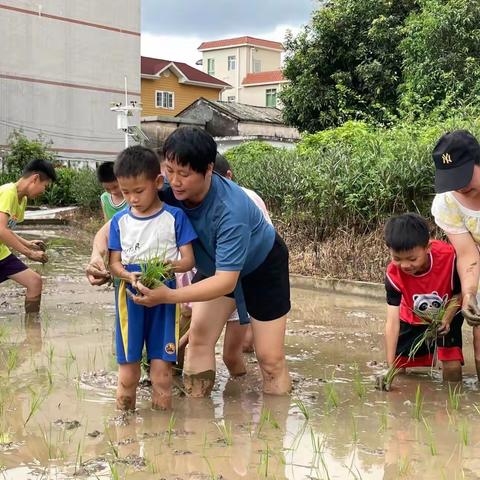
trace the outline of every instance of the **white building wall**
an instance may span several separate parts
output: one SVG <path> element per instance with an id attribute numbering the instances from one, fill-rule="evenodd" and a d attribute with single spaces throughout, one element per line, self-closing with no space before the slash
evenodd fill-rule
<path id="1" fill-rule="evenodd" d="M 110 102 L 124 101 L 124 76 L 128 79 L 129 100 L 140 100 L 140 0 L 83 0 L 79 2 L 68 0 L 42 0 L 41 10 L 38 3 L 28 0 L 3 0 L 0 5 L 0 31 L 4 34 L 0 43 L 0 149 L 6 145 L 9 134 L 16 128 L 22 128 L 29 137 L 36 137 L 37 133 L 43 132 L 45 138 L 54 142 L 53 146 L 61 157 L 86 160 L 111 160 L 124 146 L 124 134 L 116 129 L 116 115 L 110 111 Z"/>
<path id="2" fill-rule="evenodd" d="M 271 84 L 254 86 L 244 86 L 242 90 L 242 98 L 241 102 L 250 105 L 266 107 L 266 93 L 267 89 L 271 89 L 275 88 L 277 91 L 277 108 L 282 108 L 282 103 L 278 100 L 278 95 L 282 88 L 285 83 L 279 83 L 275 84 Z"/>

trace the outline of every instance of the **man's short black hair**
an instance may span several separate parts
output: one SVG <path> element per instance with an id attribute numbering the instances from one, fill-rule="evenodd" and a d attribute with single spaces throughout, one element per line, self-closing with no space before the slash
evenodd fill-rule
<path id="1" fill-rule="evenodd" d="M 416 247 L 426 247 L 430 239 L 430 233 L 428 225 L 425 219 L 420 215 L 413 213 L 407 213 L 390 218 L 385 225 L 384 233 L 384 237 L 387 247 L 395 251 L 405 251 L 410 250 Z"/>
<path id="2" fill-rule="evenodd" d="M 164 143 L 163 154 L 166 160 L 170 161 L 174 161 L 183 166 L 189 166 L 194 171 L 205 175 L 209 165 L 214 163 L 217 151 L 217 146 L 212 136 L 202 129 L 195 127 L 180 127 L 170 134 Z"/>
<path id="3" fill-rule="evenodd" d="M 100 183 L 108 183 L 113 182 L 117 180 L 114 171 L 114 162 L 108 161 L 100 164 L 97 168 L 97 178 Z"/>
<path id="4" fill-rule="evenodd" d="M 114 164 L 114 173 L 117 178 L 126 177 L 138 177 L 144 175 L 147 179 L 154 180 L 160 173 L 160 167 L 159 160 L 155 152 L 148 148 L 141 146 L 133 146 L 125 149 L 119 154 Z"/>
<path id="5" fill-rule="evenodd" d="M 228 161 L 224 156 L 219 153 L 218 152 L 215 159 L 214 170 L 214 171 L 223 177 L 226 177 L 227 173 L 231 169 L 230 165 Z"/>
<path id="6" fill-rule="evenodd" d="M 35 174 L 38 174 L 41 181 L 49 180 L 53 182 L 56 181 L 57 177 L 54 167 L 51 162 L 43 159 L 36 159 L 29 162 L 24 168 L 22 173 L 22 177 L 29 177 Z"/>

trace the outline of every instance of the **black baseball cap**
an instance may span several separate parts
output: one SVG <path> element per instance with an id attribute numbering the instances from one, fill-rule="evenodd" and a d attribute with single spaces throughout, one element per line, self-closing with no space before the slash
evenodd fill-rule
<path id="1" fill-rule="evenodd" d="M 433 153 L 433 158 L 436 170 L 435 175 L 435 189 L 437 193 L 458 190 L 463 188 L 468 185 L 472 178 L 474 169 L 474 165 L 480 163 L 480 145 L 474 136 L 469 132 L 465 130 L 457 130 L 452 132 L 448 132 L 441 137 L 434 148 Z"/>

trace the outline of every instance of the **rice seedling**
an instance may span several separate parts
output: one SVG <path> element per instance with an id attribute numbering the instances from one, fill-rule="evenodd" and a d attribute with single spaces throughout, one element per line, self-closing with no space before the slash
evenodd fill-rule
<path id="1" fill-rule="evenodd" d="M 278 429 L 280 428 L 278 423 L 274 417 L 270 409 L 263 407 L 261 412 L 259 421 L 257 429 L 257 436 L 258 438 L 262 430 L 267 423 L 271 425 L 273 428 Z"/>
<path id="2" fill-rule="evenodd" d="M 118 449 L 114 444 L 112 440 L 109 431 L 108 426 L 105 422 L 104 429 L 104 434 L 108 444 L 111 452 L 116 460 L 117 459 L 119 458 L 119 453 Z"/>
<path id="3" fill-rule="evenodd" d="M 352 428 L 353 426 L 352 435 L 352 440 L 354 444 L 358 443 L 359 438 L 358 433 L 358 423 L 356 417 L 355 417 L 352 412 L 351 418 L 352 416 Z"/>
<path id="4" fill-rule="evenodd" d="M 353 377 L 354 384 L 354 388 L 357 395 L 360 399 L 362 399 L 366 397 L 366 387 L 362 380 L 362 378 L 361 374 L 359 370 L 358 364 L 355 363 L 353 367 L 354 369 L 354 379 Z"/>
<path id="5" fill-rule="evenodd" d="M 390 391 L 392 383 L 394 379 L 402 369 L 397 367 L 399 358 L 398 356 L 387 371 L 376 376 L 375 383 L 375 389 L 382 391 Z"/>
<path id="6" fill-rule="evenodd" d="M 325 404 L 326 414 L 337 408 L 339 404 L 338 394 L 336 390 L 333 380 L 325 384 Z"/>
<path id="7" fill-rule="evenodd" d="M 469 442 L 469 431 L 468 424 L 466 419 L 463 419 L 460 423 L 458 429 L 459 427 L 459 431 L 460 439 L 464 446 L 468 446 Z"/>
<path id="8" fill-rule="evenodd" d="M 76 357 L 71 350 L 70 346 L 69 345 L 69 350 L 67 355 L 65 359 L 65 372 L 67 380 L 70 376 L 70 371 L 73 364 L 76 360 Z"/>
<path id="9" fill-rule="evenodd" d="M 268 443 L 266 443 L 266 449 L 261 451 L 260 454 L 260 459 L 259 463 L 258 472 L 259 476 L 263 477 L 264 478 L 268 478 L 269 466 L 269 460 L 271 455 Z"/>
<path id="10" fill-rule="evenodd" d="M 52 432 L 52 424 L 49 425 L 49 430 L 47 431 L 40 426 L 39 427 L 40 431 L 42 435 L 42 439 L 47 448 L 48 456 L 48 460 L 65 459 L 66 457 L 66 452 L 62 449 L 60 445 L 64 440 L 65 431 L 62 431 L 62 433 L 57 432 L 55 439 L 54 436 L 54 432 Z"/>
<path id="11" fill-rule="evenodd" d="M 24 427 L 25 427 L 33 416 L 37 413 L 46 397 L 46 396 L 42 397 L 39 392 L 35 391 L 33 388 L 29 387 L 30 393 L 29 412 L 26 419 L 24 423 Z"/>
<path id="12" fill-rule="evenodd" d="M 17 347 L 12 347 L 8 349 L 6 362 L 7 370 L 7 374 L 9 378 L 11 374 L 11 373 L 16 367 L 18 363 L 19 356 L 19 352 Z"/>
<path id="13" fill-rule="evenodd" d="M 174 433 L 174 428 L 176 421 L 175 415 L 172 411 L 172 413 L 169 419 L 167 427 L 167 433 L 166 431 L 167 437 L 167 442 L 168 446 L 171 446 L 171 440 Z"/>
<path id="14" fill-rule="evenodd" d="M 203 457 L 207 465 L 209 471 L 210 477 L 209 475 L 210 480 L 217 480 L 217 476 L 213 467 L 213 466 L 207 456 L 204 455 Z"/>
<path id="15" fill-rule="evenodd" d="M 429 446 L 430 452 L 432 456 L 436 456 L 437 455 L 437 451 L 433 433 L 432 429 L 426 418 L 422 416 L 422 420 L 427 434 L 427 441 Z"/>
<path id="16" fill-rule="evenodd" d="M 310 434 L 312 446 L 312 448 L 314 455 L 315 455 L 319 454 L 322 450 L 322 445 L 320 441 L 320 436 L 315 435 L 313 428 L 311 426 L 310 430 Z"/>
<path id="17" fill-rule="evenodd" d="M 54 348 L 53 345 L 49 345 L 46 351 L 47 360 L 48 364 L 48 368 L 51 369 L 53 365 L 54 352 Z"/>
<path id="18" fill-rule="evenodd" d="M 222 435 L 225 442 L 227 446 L 231 446 L 233 443 L 232 427 L 231 422 L 227 422 L 226 423 L 224 419 L 220 422 L 215 423 L 216 426 L 219 431 Z"/>
<path id="19" fill-rule="evenodd" d="M 298 399 L 295 399 L 294 402 L 295 404 L 299 409 L 301 413 L 304 417 L 307 422 L 310 418 L 310 413 L 307 407 L 302 400 Z"/>
<path id="20" fill-rule="evenodd" d="M 165 262 L 165 257 L 155 256 L 140 264 L 141 270 L 140 282 L 145 286 L 150 289 L 156 288 L 162 285 L 164 281 L 173 278 L 173 268 L 171 264 Z"/>
<path id="21" fill-rule="evenodd" d="M 480 415 L 480 408 L 477 406 L 479 405 L 473 404 L 474 409 L 476 410 L 479 415 Z"/>
<path id="22" fill-rule="evenodd" d="M 415 398 L 415 403 L 413 407 L 413 418 L 415 418 L 419 422 L 422 416 L 423 406 L 423 396 L 421 392 L 421 389 L 420 385 L 417 385 L 416 393 Z"/>
<path id="23" fill-rule="evenodd" d="M 406 477 L 410 475 L 411 469 L 411 461 L 406 455 L 399 458 L 398 463 L 398 473 L 400 477 Z"/>
<path id="24" fill-rule="evenodd" d="M 388 427 L 388 412 L 386 408 L 385 408 L 383 412 L 381 413 L 380 418 L 380 423 L 379 427 L 377 431 L 378 433 L 382 433 L 385 432 Z"/>
<path id="25" fill-rule="evenodd" d="M 449 382 L 448 389 L 448 403 L 451 409 L 455 411 L 458 411 L 460 407 L 462 393 L 461 390 L 461 385 L 456 383 L 453 389 L 452 386 Z"/>

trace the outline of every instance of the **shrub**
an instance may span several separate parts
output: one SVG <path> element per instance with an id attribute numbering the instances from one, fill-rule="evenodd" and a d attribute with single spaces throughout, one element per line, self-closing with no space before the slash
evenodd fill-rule
<path id="1" fill-rule="evenodd" d="M 461 128 L 467 128 L 480 139 L 480 122 L 478 114 L 471 112 L 461 112 L 443 123 L 434 119 L 421 124 L 403 124 L 389 129 L 369 126 L 358 122 L 349 122 L 341 127 L 305 136 L 294 151 L 290 151 L 248 143 L 226 152 L 238 183 L 256 191 L 261 195 L 277 222 L 287 222 L 291 227 L 300 226 L 311 233 L 315 232 L 315 238 L 332 233 L 335 229 L 347 227 L 363 232 L 370 231 L 383 222 L 390 215 L 407 211 L 416 211 L 428 217 L 434 192 L 433 186 L 434 170 L 431 153 L 437 140 L 445 131 Z"/>

